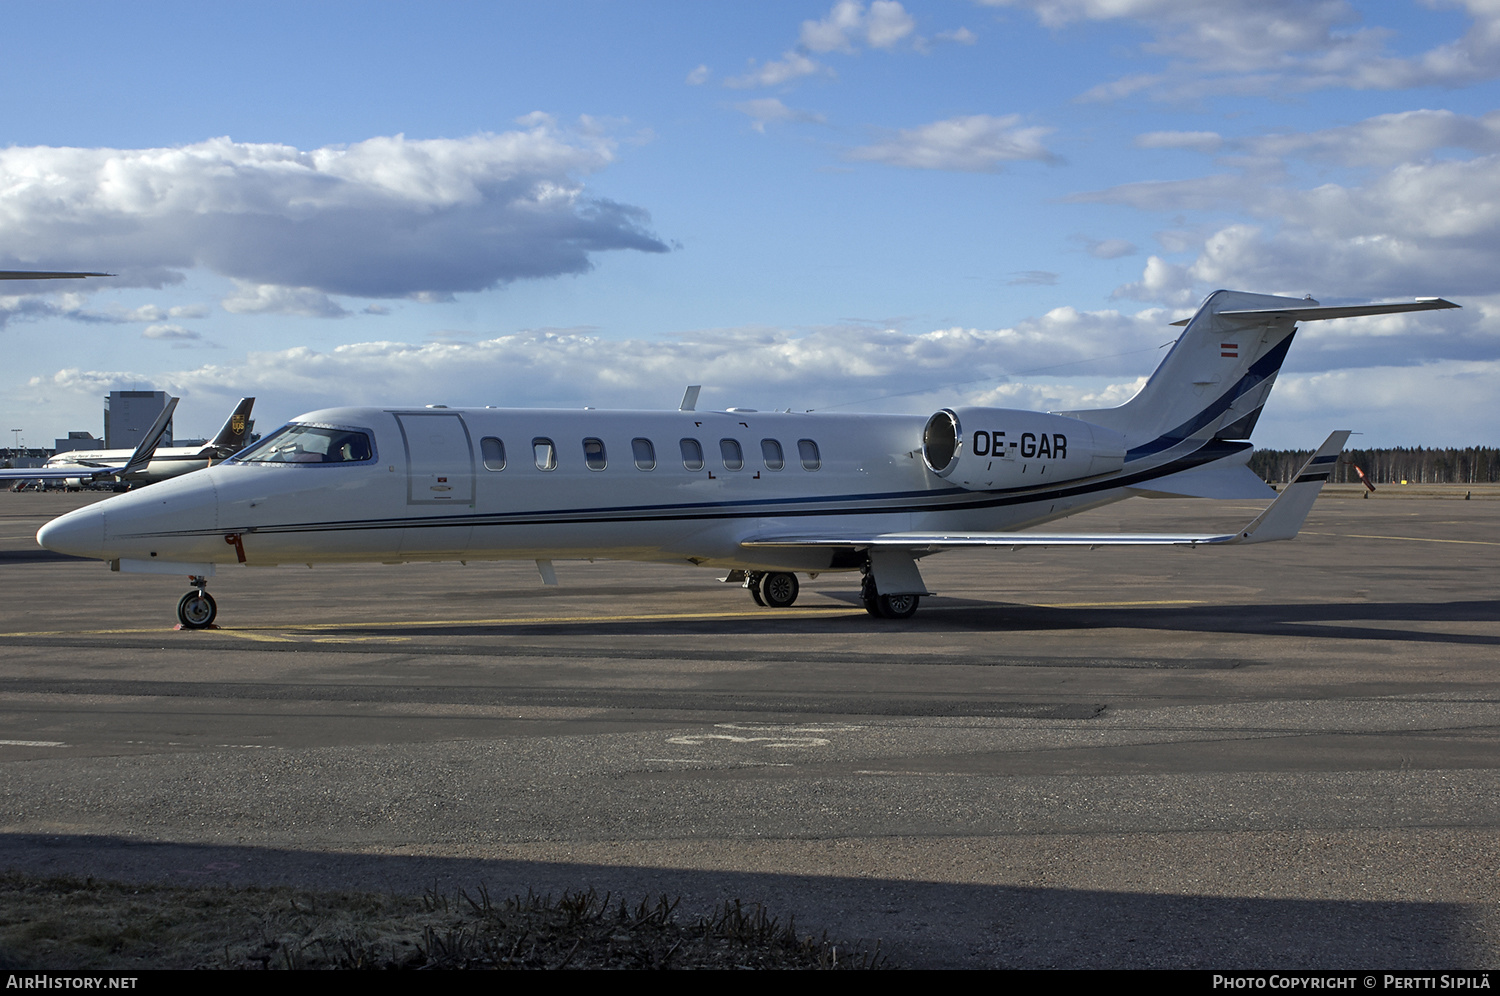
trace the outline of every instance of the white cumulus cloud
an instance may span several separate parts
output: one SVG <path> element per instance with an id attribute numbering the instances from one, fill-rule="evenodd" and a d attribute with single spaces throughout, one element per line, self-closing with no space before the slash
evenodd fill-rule
<path id="1" fill-rule="evenodd" d="M 180 280 L 184 271 L 199 267 L 250 285 L 372 298 L 443 296 L 493 287 L 517 280 L 586 272 L 595 253 L 624 249 L 662 253 L 668 248 L 648 230 L 648 216 L 638 208 L 588 196 L 579 177 L 604 168 L 613 160 L 613 143 L 605 136 L 564 132 L 546 115 L 528 115 L 521 130 L 456 139 L 409 140 L 399 135 L 310 150 L 220 138 L 173 148 L 141 149 L 18 147 L 0 148 L 0 242 L 61 267 L 95 269 L 105 265 L 121 275 L 112 286 L 152 285 Z M 5 256 L 0 264 L 24 269 L 25 261 Z"/>
<path id="2" fill-rule="evenodd" d="M 853 53 L 860 44 L 875 48 L 890 49 L 914 32 L 916 23 L 899 2 L 892 0 L 874 0 L 867 9 L 860 0 L 840 0 L 822 20 L 802 22 L 799 42 L 811 51 Z"/>
<path id="3" fill-rule="evenodd" d="M 911 129 L 900 130 L 873 144 L 848 150 L 847 158 L 908 168 L 976 172 L 996 172 L 1005 162 L 1023 160 L 1056 162 L 1058 158 L 1045 147 L 1042 140 L 1053 129 L 1042 127 L 1019 127 L 1020 115 L 994 116 L 980 114 L 939 121 Z"/>
<path id="4" fill-rule="evenodd" d="M 1113 100 L 1143 91 L 1164 99 L 1192 99 L 1213 94 L 1251 95 L 1341 88 L 1382 90 L 1428 86 L 1461 87 L 1500 76 L 1500 7 L 1491 0 L 1457 0 L 1443 5 L 1462 7 L 1471 20 L 1464 34 L 1412 57 L 1393 55 L 1388 44 L 1396 32 L 1379 24 L 1379 5 L 1356 7 L 1345 0 L 980 0 L 989 5 L 1030 9 L 1044 26 L 1057 29 L 1082 21 L 1134 21 L 1152 36 L 1142 47 L 1142 55 L 1163 59 L 1162 71 L 1139 74 L 1095 86 L 1085 96 Z"/>
<path id="5" fill-rule="evenodd" d="M 724 80 L 725 87 L 740 89 L 777 86 L 802 77 L 818 74 L 832 75 L 832 71 L 803 53 L 793 50 L 785 53 L 780 60 L 757 64 L 755 60 L 751 59 L 746 74 Z"/>
<path id="6" fill-rule="evenodd" d="M 254 393 L 269 420 L 336 404 L 428 404 L 523 406 L 675 407 L 686 383 L 704 384 L 704 406 L 821 408 L 858 402 L 890 410 L 915 410 L 962 402 L 1020 377 L 1069 375 L 1132 380 L 1153 368 L 1173 314 L 1150 310 L 1137 315 L 1059 309 L 1006 329 L 943 328 L 920 334 L 842 325 L 803 333 L 763 328 L 706 330 L 665 340 L 615 340 L 580 331 L 533 331 L 470 341 L 364 342 L 323 350 L 304 347 L 249 354 L 241 360 L 149 375 L 139 371 L 61 370 L 51 377 L 36 377 L 22 393 L 30 404 L 68 393 L 91 405 L 100 392 L 145 382 L 183 397 L 228 399 Z"/>
<path id="7" fill-rule="evenodd" d="M 1137 136 L 1134 143 L 1138 148 L 1157 149 L 1187 149 L 1209 153 L 1217 151 L 1223 144 L 1223 138 L 1217 132 L 1201 131 L 1184 132 L 1180 131 L 1156 131 Z"/>
<path id="8" fill-rule="evenodd" d="M 226 311 L 244 314 L 289 314 L 313 317 L 335 318 L 348 316 L 350 312 L 322 292 L 310 287 L 286 287 L 273 284 L 255 284 L 236 280 L 236 290 L 220 302 Z"/>
<path id="9" fill-rule="evenodd" d="M 1122 204 L 1151 212 L 1204 214 L 1199 236 L 1180 227 L 1159 236 L 1172 253 L 1193 253 L 1190 261 L 1151 256 L 1140 280 L 1117 289 L 1116 295 L 1183 306 L 1218 286 L 1368 299 L 1428 295 L 1487 295 L 1500 291 L 1494 260 L 1500 255 L 1500 116 L 1467 117 L 1446 112 L 1421 111 L 1382 116 L 1335 129 L 1255 137 L 1239 143 L 1253 154 L 1245 171 L 1178 180 L 1129 184 L 1071 198 L 1076 201 Z M 1265 164 L 1295 157 L 1363 167 L 1353 179 L 1300 189 L 1286 169 Z M 1441 150 L 1482 151 L 1469 157 L 1435 154 Z"/>
<path id="10" fill-rule="evenodd" d="M 777 98 L 763 98 L 735 104 L 735 108 L 753 119 L 753 126 L 755 130 L 763 133 L 767 124 L 786 122 L 822 123 L 826 120 L 823 115 L 808 111 L 790 108 Z"/>
<path id="11" fill-rule="evenodd" d="M 201 338 L 200 334 L 177 324 L 163 323 L 148 325 L 142 332 L 142 338 L 162 340 L 196 340 Z"/>

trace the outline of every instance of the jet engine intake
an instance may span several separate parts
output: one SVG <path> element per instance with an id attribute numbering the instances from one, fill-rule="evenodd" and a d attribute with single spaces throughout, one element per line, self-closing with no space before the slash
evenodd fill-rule
<path id="1" fill-rule="evenodd" d="M 1063 416 L 1019 410 L 967 407 L 937 411 L 924 426 L 921 455 L 927 468 L 937 476 L 968 490 L 984 490 L 1039 485 L 1055 481 L 1082 479 L 1120 470 L 1124 464 L 1125 440 L 1121 434 L 1098 425 Z"/>

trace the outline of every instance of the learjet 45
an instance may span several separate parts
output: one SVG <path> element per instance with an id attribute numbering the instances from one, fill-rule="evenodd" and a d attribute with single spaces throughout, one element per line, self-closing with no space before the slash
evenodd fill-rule
<path id="1" fill-rule="evenodd" d="M 633 411 L 347 407 L 310 411 L 221 464 L 73 511 L 42 526 L 37 541 L 49 550 L 106 561 L 118 571 L 189 575 L 192 587 L 177 607 L 184 628 L 209 627 L 218 610 L 205 585 L 219 565 L 535 559 L 544 581 L 555 583 L 552 560 L 570 558 L 679 562 L 721 568 L 763 605 L 789 607 L 797 598 L 800 573 L 859 572 L 863 603 L 873 617 L 908 618 L 928 591 L 918 567 L 922 557 L 964 547 L 1235 545 L 1293 538 L 1333 469 L 1349 432 L 1333 432 L 1279 496 L 1249 470 L 1250 436 L 1300 322 L 1458 307 L 1444 299 L 1326 308 L 1314 301 L 1219 290 L 1206 299 L 1142 390 L 1120 408 L 1050 413 L 967 406 L 942 409 L 928 416 L 697 410 L 693 388 L 678 411 Z M 1076 534 L 1036 528 L 1073 514 L 1138 495 L 1275 500 L 1243 529 L 1227 534 Z"/>

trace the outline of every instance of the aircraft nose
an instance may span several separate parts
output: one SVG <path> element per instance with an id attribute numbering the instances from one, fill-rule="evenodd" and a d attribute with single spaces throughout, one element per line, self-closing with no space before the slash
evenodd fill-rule
<path id="1" fill-rule="evenodd" d="M 37 542 L 43 547 L 54 552 L 81 557 L 102 559 L 104 540 L 104 514 L 96 509 L 84 508 L 66 514 L 43 525 L 37 533 Z"/>

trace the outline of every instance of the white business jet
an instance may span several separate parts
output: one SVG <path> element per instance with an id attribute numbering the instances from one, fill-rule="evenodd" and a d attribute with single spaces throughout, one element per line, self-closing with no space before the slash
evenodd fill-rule
<path id="1" fill-rule="evenodd" d="M 723 567 L 763 605 L 787 607 L 798 597 L 798 573 L 859 571 L 864 605 L 873 617 L 908 618 L 928 591 L 917 568 L 920 557 L 962 547 L 1229 545 L 1291 539 L 1337 461 L 1349 432 L 1333 432 L 1279 497 L 1248 469 L 1249 437 L 1300 321 L 1458 307 L 1445 300 L 1323 308 L 1313 301 L 1218 290 L 1205 301 L 1139 395 L 1119 408 L 1055 413 L 959 406 L 924 416 L 697 410 L 693 388 L 677 412 L 349 407 L 308 412 L 222 464 L 68 513 L 41 527 L 37 541 L 52 551 L 108 561 L 118 571 L 189 575 L 192 587 L 177 606 L 183 628 L 208 627 L 218 611 L 205 586 L 218 565 L 535 559 L 544 581 L 555 584 L 551 561 L 562 558 L 607 558 Z M 1275 499 L 1253 522 L 1230 534 L 1071 534 L 1033 531 L 1044 523 L 1136 495 Z"/>

